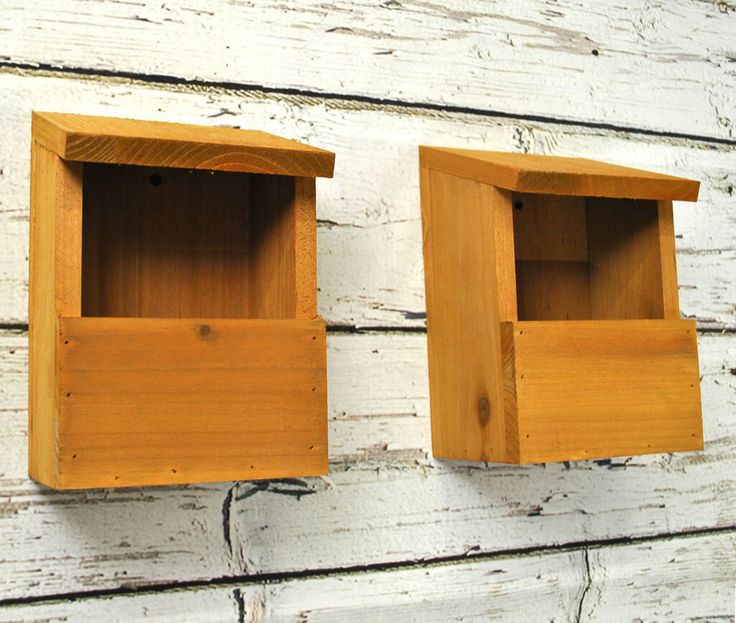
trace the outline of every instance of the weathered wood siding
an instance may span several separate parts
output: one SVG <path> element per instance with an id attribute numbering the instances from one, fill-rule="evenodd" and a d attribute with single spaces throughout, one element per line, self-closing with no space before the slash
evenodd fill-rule
<path id="1" fill-rule="evenodd" d="M 736 17 L 732 3 L 683 0 L 672 2 L 480 1 L 237 2 L 53 1 L 38 3 L 0 0 L 0 303 L 0 620 L 381 621 L 727 621 L 733 618 L 736 571 Z M 49 492 L 28 480 L 26 467 L 29 114 L 33 108 L 258 128 L 337 151 L 336 179 L 318 181 L 320 311 L 329 323 L 330 474 L 320 479 L 74 493 Z M 701 179 L 700 202 L 674 205 L 682 314 L 698 319 L 706 448 L 704 452 L 524 467 L 434 461 L 430 451 L 417 151 L 419 143 L 584 156 Z"/>

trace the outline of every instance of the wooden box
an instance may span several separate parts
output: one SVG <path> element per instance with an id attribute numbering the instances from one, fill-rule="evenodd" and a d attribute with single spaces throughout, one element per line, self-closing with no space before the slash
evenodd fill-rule
<path id="1" fill-rule="evenodd" d="M 696 201 L 699 182 L 585 160 L 421 146 L 420 153 L 433 454 L 444 458 L 517 463 L 532 463 L 699 449 L 703 445 L 695 321 L 680 320 L 671 200 Z"/>
<path id="2" fill-rule="evenodd" d="M 33 479 L 56 489 L 164 484 L 317 475 L 327 470 L 326 357 L 325 322 L 317 315 L 315 177 L 332 175 L 335 154 L 261 132 L 50 113 L 34 113 L 31 176 L 29 472 Z"/>

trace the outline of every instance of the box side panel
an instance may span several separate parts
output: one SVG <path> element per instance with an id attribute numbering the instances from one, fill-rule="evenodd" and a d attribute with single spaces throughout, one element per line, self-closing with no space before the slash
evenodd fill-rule
<path id="1" fill-rule="evenodd" d="M 433 449 L 435 455 L 443 458 L 503 461 L 506 453 L 503 408 L 503 384 L 499 323 L 501 315 L 515 313 L 515 290 L 513 286 L 513 256 L 509 255 L 509 262 L 499 266 L 497 253 L 513 253 L 513 234 L 510 214 L 501 214 L 494 224 L 495 211 L 510 210 L 510 196 L 482 183 L 452 176 L 421 167 L 421 179 L 430 390 Z M 511 275 L 512 282 L 500 288 L 498 281 L 499 272 Z M 505 235 L 510 239 L 506 244 L 499 245 L 498 237 Z"/>
<path id="2" fill-rule="evenodd" d="M 318 313 L 317 298 L 317 247 L 316 224 L 316 186 L 314 178 L 301 177 L 294 180 L 295 188 L 294 210 L 295 216 L 295 224 L 294 243 L 296 248 L 295 255 L 295 310 L 296 318 L 316 318 Z"/>
<path id="3" fill-rule="evenodd" d="M 703 442 L 695 321 L 673 320 L 642 320 L 635 321 L 514 322 L 515 376 L 522 462 L 546 462 L 701 449 Z"/>
<path id="4" fill-rule="evenodd" d="M 658 229 L 663 298 L 664 319 L 680 319 L 678 284 L 676 262 L 676 251 L 672 201 L 658 201 Z"/>
<path id="5" fill-rule="evenodd" d="M 296 318 L 296 265 L 297 259 L 295 242 L 297 205 L 295 179 L 283 176 L 259 176 L 251 182 L 251 205 L 249 263 L 250 278 L 249 283 L 250 297 L 248 314 L 249 318 Z"/>
<path id="6" fill-rule="evenodd" d="M 593 319 L 665 319 L 664 304 L 658 209 L 656 202 L 600 198 L 588 198 L 586 202 L 589 252 L 590 256 L 591 309 Z"/>
<path id="7" fill-rule="evenodd" d="M 62 488 L 156 485 L 195 482 L 308 476 L 327 473 L 326 338 L 323 320 L 192 320 L 162 319 L 62 318 L 60 330 L 60 410 L 60 479 Z"/>
<path id="8" fill-rule="evenodd" d="M 81 164 L 65 162 L 33 140 L 32 144 L 31 167 L 31 228 L 30 251 L 29 324 L 30 359 L 29 364 L 29 474 L 36 480 L 50 486 L 58 485 L 57 409 L 57 318 L 62 314 L 79 316 L 81 301 L 81 227 L 82 209 Z"/>

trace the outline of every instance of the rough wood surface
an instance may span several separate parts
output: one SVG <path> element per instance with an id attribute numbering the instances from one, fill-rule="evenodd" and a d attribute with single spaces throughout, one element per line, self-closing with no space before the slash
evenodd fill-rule
<path id="1" fill-rule="evenodd" d="M 56 436 L 56 456 L 47 459 L 55 465 L 57 478 L 41 481 L 55 488 L 68 489 L 194 483 L 232 480 L 316 476 L 327 472 L 325 325 L 323 320 L 278 320 L 135 318 L 60 318 L 58 341 L 58 414 L 52 427 Z"/>
<path id="2" fill-rule="evenodd" d="M 703 449 L 697 344 L 694 321 L 684 320 L 571 320 L 565 322 L 531 321 L 504 323 L 504 413 L 517 421 L 519 452 L 517 461 L 523 463 L 600 458 Z"/>
<path id="3" fill-rule="evenodd" d="M 33 111 L 33 132 L 35 140 L 65 160 L 88 162 L 276 174 L 295 176 L 332 176 L 335 154 L 321 149 L 260 131 L 171 123 L 156 122 L 133 119 Z"/>
<path id="4" fill-rule="evenodd" d="M 441 172 L 478 181 L 508 190 L 549 195 L 693 201 L 697 200 L 699 185 L 698 181 L 582 158 L 566 158 L 544 155 L 420 146 L 419 151 L 420 165 Z"/>
<path id="5" fill-rule="evenodd" d="M 354 574 L 339 574 L 265 584 L 248 584 L 96 598 L 0 608 L 0 621 L 74 621 L 103 619 L 109 621 L 170 620 L 200 622 L 341 623 L 345 621 L 371 623 L 378 621 L 441 623 L 503 621 L 578 623 L 597 621 L 729 621 L 733 615 L 732 579 L 736 571 L 736 537 L 731 533 L 520 556 Z"/>
<path id="6" fill-rule="evenodd" d="M 82 101 L 85 111 L 115 115 L 256 127 L 334 150 L 339 155 L 335 181 L 317 180 L 320 311 L 329 323 L 368 326 L 422 326 L 424 306 L 416 145 L 441 137 L 457 145 L 564 155 L 592 155 L 606 161 L 692 177 L 702 182 L 698 204 L 675 203 L 674 229 L 677 240 L 681 308 L 684 314 L 715 327 L 736 326 L 736 284 L 730 277 L 736 263 L 736 251 L 731 234 L 734 224 L 732 205 L 736 178 L 733 147 L 687 140 L 456 113 L 381 106 L 358 102 L 330 102 L 317 98 L 232 92 L 224 88 L 204 91 L 193 87 L 63 78 L 34 73 L 33 78 L 6 72 L 0 75 L 0 110 L 7 125 L 0 137 L 0 244 L 5 251 L 0 256 L 0 322 L 26 322 L 26 306 L 30 110 L 52 99 L 60 110 L 78 110 Z"/>
<path id="7" fill-rule="evenodd" d="M 246 573 L 278 573 L 388 563 L 606 539 L 637 537 L 733 526 L 736 459 L 734 345 L 729 337 L 700 335 L 705 452 L 624 459 L 517 467 L 431 460 L 427 390 L 426 341 L 424 334 L 333 334 L 328 337 L 328 360 L 331 472 L 327 478 L 169 488 L 53 493 L 35 486 L 26 476 L 26 336 L 6 335 L 0 342 L 0 373 L 3 379 L 0 448 L 0 535 L 7 544 L 0 572 L 3 599 L 149 584 L 201 580 Z"/>
<path id="8" fill-rule="evenodd" d="M 11 27 L 0 31 L 0 49 L 5 63 L 54 66 L 124 75 L 145 74 L 244 85 L 265 85 L 277 88 L 415 102 L 420 105 L 461 107 L 529 116 L 540 116 L 733 139 L 736 131 L 734 76 L 736 13 L 732 2 L 683 0 L 579 3 L 573 0 L 518 2 L 514 0 L 427 2 L 423 0 L 351 0 L 239 3 L 199 0 L 158 3 L 97 0 L 80 6 L 61 0 L 38 3 L 4 0 L 3 10 Z"/>

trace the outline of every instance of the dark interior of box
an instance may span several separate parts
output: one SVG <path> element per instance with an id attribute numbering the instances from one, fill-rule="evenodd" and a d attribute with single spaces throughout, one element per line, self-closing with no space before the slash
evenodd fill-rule
<path id="1" fill-rule="evenodd" d="M 289 318 L 295 316 L 294 178 L 285 176 L 99 164 L 84 164 L 83 217 L 82 316 L 118 317 L 233 318 Z"/>
<path id="2" fill-rule="evenodd" d="M 653 201 L 574 197 L 518 193 L 512 195 L 513 206 L 518 320 L 635 319 L 658 319 L 664 317 L 657 203 Z"/>

